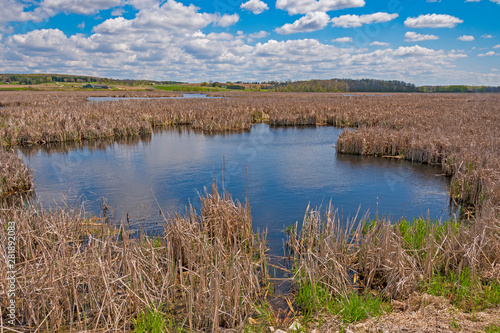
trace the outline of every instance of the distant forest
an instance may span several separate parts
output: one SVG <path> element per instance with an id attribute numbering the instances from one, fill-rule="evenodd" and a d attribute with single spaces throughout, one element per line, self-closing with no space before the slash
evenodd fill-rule
<path id="1" fill-rule="evenodd" d="M 418 87 L 413 84 L 394 80 L 390 81 L 370 79 L 361 79 L 357 80 L 351 79 L 331 79 L 329 80 L 320 80 L 276 82 L 267 82 L 267 84 L 274 86 L 276 91 L 285 92 L 465 92 L 500 92 L 500 87 L 472 86 L 461 85 L 443 86 L 426 86 Z"/>
<path id="2" fill-rule="evenodd" d="M 270 81 L 260 83 L 261 89 L 272 90 L 282 92 L 388 92 L 413 92 L 432 93 L 436 92 L 457 93 L 496 93 L 500 92 L 500 87 L 458 85 L 442 86 L 422 86 L 418 87 L 413 84 L 395 80 L 357 79 L 331 79 L 327 80 L 289 81 Z M 141 85 L 164 84 L 179 84 L 183 82 L 175 81 L 165 81 L 117 79 L 113 79 L 89 76 L 81 76 L 58 74 L 0 74 L 0 83 L 14 83 L 24 85 L 32 85 L 55 82 L 113 84 L 136 86 Z M 259 84 L 256 81 L 251 84 Z"/>
<path id="3" fill-rule="evenodd" d="M 7 83 L 14 83 L 24 85 L 32 85 L 55 82 L 80 83 L 117 84 L 135 86 L 133 85 L 157 84 L 177 84 L 182 82 L 170 81 L 157 81 L 147 80 L 115 79 L 87 76 L 80 76 L 60 74 L 0 74 L 1 82 Z"/>

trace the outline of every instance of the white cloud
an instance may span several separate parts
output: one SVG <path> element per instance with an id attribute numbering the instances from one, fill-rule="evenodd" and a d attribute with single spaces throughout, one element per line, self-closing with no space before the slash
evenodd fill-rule
<path id="1" fill-rule="evenodd" d="M 143 32 L 162 33 L 161 29 L 167 30 L 178 33 L 182 32 L 182 30 L 201 29 L 212 23 L 220 26 L 225 27 L 235 24 L 240 19 L 238 14 L 220 16 L 219 14 L 200 13 L 199 8 L 193 5 L 186 6 L 181 3 L 174 0 L 169 0 L 161 5 L 156 5 L 150 8 L 140 10 L 134 19 L 128 20 L 120 17 L 109 19 L 94 27 L 93 31 L 97 33 L 106 33 L 125 34 L 129 31 L 139 30 Z"/>
<path id="2" fill-rule="evenodd" d="M 244 43 L 245 38 L 225 32 L 206 34 L 196 29 L 164 32 L 160 29 L 139 27 L 125 23 L 122 33 L 96 33 L 88 37 L 80 34 L 66 37 L 62 31 L 48 29 L 7 37 L 6 45 L 11 56 L 6 58 L 0 42 L 0 71 L 32 72 L 36 70 L 43 72 L 59 71 L 64 73 L 94 75 L 127 78 L 167 79 L 198 82 L 207 78 L 222 81 L 241 79 L 269 80 L 327 78 L 332 76 L 358 78 L 369 77 L 385 79 L 390 78 L 422 84 L 431 84 L 435 82 L 452 83 L 473 83 L 483 79 L 495 86 L 500 82 L 500 75 L 484 77 L 479 73 L 465 73 L 454 68 L 454 61 L 467 55 L 454 52 L 448 52 L 415 46 L 394 49 L 388 48 L 369 52 L 365 49 L 345 48 L 324 44 L 315 39 L 306 39 L 281 41 L 271 40 L 251 46 Z"/>
<path id="3" fill-rule="evenodd" d="M 130 5 L 139 10 L 154 7 L 160 5 L 159 0 L 126 0 L 126 2 L 129 6 Z"/>
<path id="4" fill-rule="evenodd" d="M 407 18 L 404 23 L 406 27 L 413 28 L 451 28 L 455 27 L 458 23 L 463 23 L 463 20 L 453 16 L 442 14 L 427 14 L 425 15 L 421 15 L 416 18 L 412 17 Z"/>
<path id="5" fill-rule="evenodd" d="M 40 22 L 49 17 L 53 16 L 55 13 L 51 10 L 44 8 L 39 7 L 31 11 L 25 11 L 26 7 L 28 7 L 28 3 L 15 0 L 1 0 L 0 5 L 2 9 L 2 12 L 0 16 L 0 31 L 3 25 L 7 22 L 20 22 L 29 21 Z"/>
<path id="6" fill-rule="evenodd" d="M 221 17 L 214 20 L 215 24 L 222 27 L 227 27 L 236 24 L 239 20 L 240 19 L 239 15 L 235 13 L 236 14 L 229 15 L 225 14 Z"/>
<path id="7" fill-rule="evenodd" d="M 315 11 L 325 12 L 342 9 L 349 8 L 361 7 L 365 6 L 365 0 L 276 0 L 276 8 L 286 10 L 291 15 L 300 14 L 304 14 Z"/>
<path id="8" fill-rule="evenodd" d="M 426 56 L 433 56 L 444 53 L 442 52 L 444 51 L 436 51 L 432 49 L 421 47 L 418 45 L 414 45 L 416 46 L 404 47 L 400 47 L 394 51 L 394 54 L 398 56 L 407 56 L 411 55 Z"/>
<path id="9" fill-rule="evenodd" d="M 490 34 L 485 34 L 480 37 L 482 38 L 489 39 L 494 37 Z"/>
<path id="10" fill-rule="evenodd" d="M 264 31 L 260 31 L 258 32 L 252 33 L 248 35 L 247 41 L 250 42 L 251 42 L 255 39 L 259 39 L 267 37 L 269 34 L 268 32 Z"/>
<path id="11" fill-rule="evenodd" d="M 122 8 L 118 8 L 114 9 L 111 13 L 111 16 L 115 17 L 118 16 L 122 16 L 125 12 L 126 11 Z"/>
<path id="12" fill-rule="evenodd" d="M 359 15 L 344 15 L 336 17 L 331 20 L 333 26 L 336 27 L 350 28 L 363 26 L 361 25 L 365 24 L 378 23 L 391 21 L 399 16 L 397 13 L 392 14 L 380 12 L 377 13 L 363 15 L 357 16 Z"/>
<path id="13" fill-rule="evenodd" d="M 85 15 L 94 14 L 102 10 L 119 6 L 123 5 L 122 0 L 88 0 L 84 1 L 76 0 L 45 0 L 39 5 L 43 8 L 46 8 L 54 11 L 55 12 L 61 12 L 81 14 Z"/>
<path id="14" fill-rule="evenodd" d="M 245 9 L 252 12 L 254 14 L 259 14 L 269 9 L 267 4 L 260 0 L 250 0 L 246 2 L 242 4 L 241 4 L 240 8 Z"/>
<path id="15" fill-rule="evenodd" d="M 479 57 L 489 56 L 493 56 L 497 54 L 493 51 L 490 51 L 484 54 L 478 54 Z"/>
<path id="16" fill-rule="evenodd" d="M 330 17 L 324 12 L 309 12 L 304 16 L 297 20 L 291 24 L 286 24 L 279 28 L 275 29 L 276 32 L 283 35 L 302 32 L 309 32 L 318 30 L 324 28 L 330 22 Z"/>
<path id="17" fill-rule="evenodd" d="M 76 26 L 80 29 L 84 29 L 85 27 L 85 23 L 83 20 L 81 23 Z"/>
<path id="18" fill-rule="evenodd" d="M 351 37 L 342 37 L 334 39 L 333 38 L 332 42 L 343 43 L 351 43 L 353 42 L 353 38 Z"/>
<path id="19" fill-rule="evenodd" d="M 500 48 L 500 44 L 498 44 L 493 47 L 495 49 L 496 49 Z"/>
<path id="20" fill-rule="evenodd" d="M 410 42 L 422 41 L 433 40 L 438 40 L 439 38 L 438 36 L 430 34 L 419 34 L 415 32 L 406 32 L 405 35 L 405 41 Z"/>
<path id="21" fill-rule="evenodd" d="M 461 41 L 470 42 L 475 40 L 474 36 L 468 35 L 463 35 L 457 38 L 457 39 Z"/>
<path id="22" fill-rule="evenodd" d="M 377 41 L 375 41 L 369 44 L 371 46 L 390 46 L 390 43 Z"/>
<path id="23" fill-rule="evenodd" d="M 283 40 L 262 40 L 254 45 L 250 44 L 250 40 L 269 36 L 268 32 L 260 31 L 250 34 L 241 31 L 233 34 L 227 32 L 205 33 L 203 29 L 211 25 L 229 24 L 236 21 L 237 16 L 202 12 L 199 8 L 170 0 L 161 4 L 154 2 L 150 7 L 140 9 L 133 20 L 117 17 L 109 19 L 95 27 L 91 36 L 82 34 L 68 35 L 57 29 L 43 29 L 4 37 L 0 44 L 0 72 L 56 72 L 124 78 L 138 78 L 200 82 L 208 78 L 219 81 L 236 80 L 269 80 L 330 78 L 334 72 L 337 77 L 397 79 L 419 84 L 487 82 L 491 85 L 500 85 L 500 74 L 493 75 L 460 71 L 454 66 L 457 59 L 467 57 L 463 52 L 436 50 L 419 46 L 393 48 L 387 43 L 373 41 L 370 45 L 383 47 L 372 52 L 364 48 L 343 48 L 332 43 L 324 44 L 315 39 Z M 304 17 L 297 25 L 301 29 L 311 29 L 315 24 L 321 28 L 329 15 L 309 13 L 311 19 L 308 25 Z M 345 37 L 335 42 L 350 41 Z"/>

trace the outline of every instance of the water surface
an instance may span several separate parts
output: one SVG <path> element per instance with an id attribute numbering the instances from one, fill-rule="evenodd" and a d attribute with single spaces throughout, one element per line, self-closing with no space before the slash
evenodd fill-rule
<path id="1" fill-rule="evenodd" d="M 160 208 L 166 213 L 182 211 L 190 202 L 199 207 L 198 194 L 216 178 L 220 183 L 223 176 L 226 186 L 233 197 L 243 201 L 248 196 L 255 228 L 268 228 L 270 244 L 274 253 L 281 247 L 284 227 L 301 220 L 308 205 L 327 208 L 329 201 L 342 212 L 344 218 L 355 216 L 357 211 L 389 216 L 395 219 L 428 216 L 434 219 L 448 219 L 450 215 L 448 193 L 449 179 L 440 175 L 441 168 L 391 159 L 337 154 L 333 146 L 342 130 L 334 127 L 286 128 L 271 128 L 266 124 L 252 126 L 252 131 L 228 134 L 209 135 L 185 129 L 165 130 L 143 139 L 132 139 L 127 142 L 116 142 L 69 146 L 62 145 L 43 150 L 21 150 L 24 160 L 34 171 L 36 197 L 45 207 L 63 203 L 63 193 L 70 205 L 84 201 L 87 211 L 99 214 L 104 196 L 118 221 L 125 220 L 128 212 L 131 228 L 136 230 L 141 227 L 149 233 L 154 233 L 161 228 L 163 221 L 159 213 Z"/>
<path id="2" fill-rule="evenodd" d="M 161 97 L 118 97 L 110 96 L 92 97 L 88 97 L 87 100 L 91 102 L 105 102 L 109 101 L 130 100 L 143 100 L 166 99 L 218 99 L 223 97 L 208 96 L 204 94 L 183 94 L 183 96 Z"/>

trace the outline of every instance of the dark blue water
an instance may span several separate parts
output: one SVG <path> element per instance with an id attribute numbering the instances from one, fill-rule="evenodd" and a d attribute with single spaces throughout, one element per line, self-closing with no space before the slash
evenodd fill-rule
<path id="1" fill-rule="evenodd" d="M 159 207 L 165 214 L 183 210 L 190 202 L 199 207 L 198 193 L 209 187 L 214 178 L 220 182 L 222 177 L 222 164 L 225 160 L 224 176 L 226 187 L 234 197 L 242 201 L 248 196 L 255 228 L 268 228 L 270 245 L 273 252 L 279 252 L 285 227 L 303 218 L 307 206 L 326 208 L 330 200 L 343 214 L 344 218 L 353 217 L 360 206 L 360 212 L 390 216 L 394 219 L 429 216 L 434 219 L 448 219 L 450 215 L 448 193 L 449 179 L 440 175 L 441 168 L 392 159 L 346 155 L 337 155 L 333 146 L 342 129 L 330 127 L 292 128 L 272 128 L 264 124 L 254 126 L 250 132 L 219 135 L 206 135 L 188 130 L 167 130 L 153 134 L 151 138 L 124 143 L 103 143 L 73 147 L 60 146 L 49 150 L 22 151 L 23 158 L 34 171 L 36 197 L 45 207 L 63 203 L 64 198 L 71 205 L 84 201 L 86 210 L 98 216 L 104 196 L 117 220 L 124 220 L 128 212 L 130 219 L 130 227 L 134 229 L 141 227 L 152 234 L 163 225 Z"/>

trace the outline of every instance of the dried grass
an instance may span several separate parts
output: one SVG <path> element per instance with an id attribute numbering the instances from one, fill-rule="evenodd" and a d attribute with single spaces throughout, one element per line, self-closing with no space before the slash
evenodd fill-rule
<path id="1" fill-rule="evenodd" d="M 238 328 L 243 324 L 261 295 L 265 280 L 265 234 L 252 234 L 248 207 L 233 201 L 227 193 L 219 194 L 215 187 L 201 199 L 204 208 L 199 216 L 191 206 L 188 215 L 167 218 L 163 237 L 130 239 L 123 227 L 118 230 L 101 223 L 83 218 L 79 212 L 64 210 L 52 212 L 32 207 L 25 208 L 11 207 L 0 211 L 2 225 L 8 221 L 17 221 L 17 323 L 23 331 L 39 329 L 54 331 L 63 329 L 84 330 L 129 331 L 132 320 L 147 307 L 154 306 L 190 331 L 205 330 L 215 331 L 220 328 Z M 5 309 L 8 303 L 6 295 L 6 265 L 0 265 L 0 307 Z M 3 227 L 0 233 L 0 261 L 5 262 L 7 233 Z M 225 224 L 218 224 L 219 216 L 226 217 Z"/>
<path id="2" fill-rule="evenodd" d="M 404 222 L 393 224 L 386 220 L 378 219 L 371 222 L 351 220 L 346 222 L 341 220 L 336 211 L 330 206 L 323 215 L 318 211 L 308 210 L 303 221 L 301 230 L 297 232 L 297 227 L 290 229 L 287 244 L 291 260 L 295 266 L 295 278 L 301 284 L 318 285 L 330 295 L 337 297 L 348 295 L 353 291 L 366 292 L 373 290 L 389 299 L 403 300 L 416 291 L 421 291 L 426 282 L 438 273 L 448 275 L 452 272 L 459 276 L 466 270 L 479 279 L 486 282 L 493 280 L 500 282 L 498 271 L 500 264 L 500 220 L 479 219 L 474 224 L 463 224 L 452 222 L 442 224 L 425 220 L 415 221 L 411 224 Z"/>
<path id="3" fill-rule="evenodd" d="M 3 149 L 0 149 L 0 196 L 3 198 L 11 195 L 15 193 L 30 191 L 33 187 L 33 172 L 25 166 L 23 160 L 13 151 L 7 151 Z"/>

